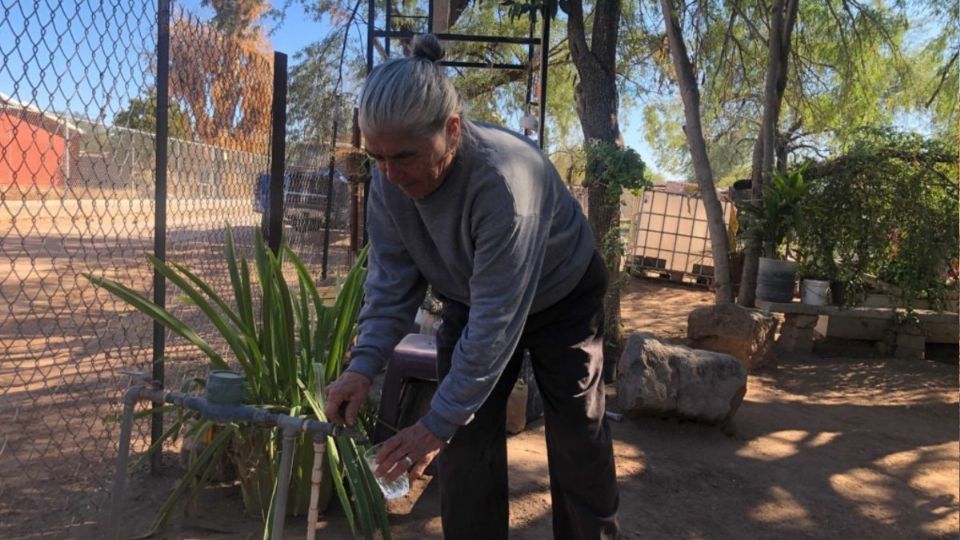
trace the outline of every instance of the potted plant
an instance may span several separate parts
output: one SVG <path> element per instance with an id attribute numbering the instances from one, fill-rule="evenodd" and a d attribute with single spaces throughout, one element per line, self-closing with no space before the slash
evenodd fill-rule
<path id="1" fill-rule="evenodd" d="M 816 189 L 810 187 L 800 206 L 803 219 L 798 220 L 796 226 L 796 244 L 797 272 L 800 279 L 800 294 L 801 302 L 812 305 L 830 305 L 835 303 L 831 289 L 837 293 L 838 286 L 831 287 L 840 274 L 835 255 L 837 239 L 831 230 L 824 230 L 820 225 L 829 220 L 829 209 L 818 203 L 815 196 Z"/>
<path id="2" fill-rule="evenodd" d="M 799 205 L 809 188 L 803 177 L 803 169 L 797 169 L 787 173 L 775 172 L 771 182 L 764 186 L 762 198 L 741 201 L 738 205 L 741 234 L 745 237 L 759 238 L 761 246 L 757 280 L 757 298 L 773 302 L 792 302 L 794 285 L 796 278 L 796 263 L 793 259 L 792 245 L 801 214 Z"/>
<path id="3" fill-rule="evenodd" d="M 141 294 L 117 282 L 84 273 L 86 277 L 192 344 L 208 359 L 210 370 L 224 370 L 236 366 L 245 375 L 247 386 L 246 405 L 255 405 L 293 416 L 325 420 L 322 397 L 325 386 L 342 372 L 342 361 L 355 334 L 365 272 L 366 251 L 362 252 L 339 288 L 332 306 L 325 303 L 310 273 L 294 252 L 284 245 L 276 256 L 267 246 L 259 230 L 255 237 L 253 273 L 245 256 L 237 251 L 231 227 L 227 226 L 225 258 L 233 299 L 224 298 L 205 280 L 179 263 L 162 261 L 149 254 L 147 260 L 195 305 L 217 332 L 231 354 L 224 356 L 186 323 Z M 164 527 L 177 504 L 187 495 L 194 499 L 225 455 L 235 464 L 246 508 L 267 519 L 276 494 L 281 439 L 272 430 L 231 423 L 211 432 L 212 422 L 180 410 L 176 421 L 146 454 L 159 450 L 161 443 L 178 433 L 185 422 L 192 423 L 186 435 L 200 440 L 207 436 L 206 444 L 194 444 L 194 448 L 202 448 L 156 516 L 149 535 Z M 361 464 L 362 449 L 351 439 L 327 437 L 324 455 L 325 464 L 320 496 L 336 493 L 356 537 L 390 536 L 384 504 L 372 475 Z M 305 512 L 309 498 L 313 457 L 312 441 L 301 436 L 295 453 L 288 508 L 294 514 Z M 371 418 L 361 419 L 361 428 L 370 429 Z M 296 289 L 287 284 L 288 275 L 296 279 Z M 270 527 L 265 527 L 264 538 L 270 536 Z"/>

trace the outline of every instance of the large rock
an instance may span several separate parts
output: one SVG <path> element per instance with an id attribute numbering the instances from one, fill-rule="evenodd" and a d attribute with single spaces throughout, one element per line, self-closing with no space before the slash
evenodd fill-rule
<path id="1" fill-rule="evenodd" d="M 729 354 L 739 359 L 747 369 L 751 370 L 772 365 L 775 357 L 772 353 L 778 321 L 772 314 L 756 309 L 751 309 L 728 303 L 694 309 L 688 316 L 687 333 L 691 347 Z"/>
<path id="2" fill-rule="evenodd" d="M 649 333 L 634 333 L 629 339 L 618 364 L 617 394 L 620 407 L 629 415 L 675 415 L 711 423 L 728 422 L 732 417 L 745 396 L 747 375 L 746 370 L 739 360 L 729 355 L 662 343 Z"/>

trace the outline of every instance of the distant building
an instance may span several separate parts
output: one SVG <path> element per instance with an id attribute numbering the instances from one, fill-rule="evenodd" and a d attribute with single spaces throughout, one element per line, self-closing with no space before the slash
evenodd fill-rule
<path id="1" fill-rule="evenodd" d="M 77 156 L 77 141 L 74 136 L 84 133 L 65 118 L 52 113 L 44 112 L 33 106 L 0 93 L 0 186 L 15 185 L 22 189 L 55 187 L 61 185 L 70 174 L 70 168 Z"/>

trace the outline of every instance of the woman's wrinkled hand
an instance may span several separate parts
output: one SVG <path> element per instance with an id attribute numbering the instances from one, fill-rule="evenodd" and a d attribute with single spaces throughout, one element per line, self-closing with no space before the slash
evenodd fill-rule
<path id="1" fill-rule="evenodd" d="M 424 472 L 429 465 L 446 445 L 444 441 L 437 437 L 421 423 L 417 423 L 411 426 L 403 429 L 386 441 L 377 456 L 376 460 L 378 467 L 375 474 L 382 477 L 389 482 L 394 480 L 404 473 L 409 473 L 410 479 L 416 479 L 422 476 Z"/>
<path id="2" fill-rule="evenodd" d="M 360 410 L 367 398 L 370 390 L 371 382 L 367 377 L 358 373 L 344 372 L 337 379 L 327 386 L 325 413 L 329 421 L 337 424 L 353 426 Z"/>

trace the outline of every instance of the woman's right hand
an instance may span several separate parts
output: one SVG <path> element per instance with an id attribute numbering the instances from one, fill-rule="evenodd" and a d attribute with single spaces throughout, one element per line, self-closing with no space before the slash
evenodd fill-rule
<path id="1" fill-rule="evenodd" d="M 325 413 L 329 421 L 337 424 L 353 426 L 361 408 L 367 399 L 371 385 L 371 380 L 361 374 L 347 371 L 342 373 L 333 383 L 327 386 Z"/>

